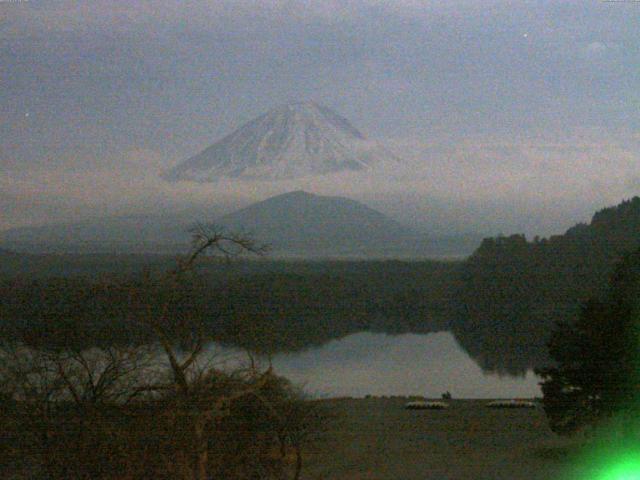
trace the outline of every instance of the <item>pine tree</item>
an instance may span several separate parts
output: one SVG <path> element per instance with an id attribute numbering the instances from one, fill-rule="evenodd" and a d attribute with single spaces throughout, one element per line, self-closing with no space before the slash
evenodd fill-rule
<path id="1" fill-rule="evenodd" d="M 632 420 L 640 407 L 640 250 L 624 257 L 618 264 L 610 281 L 608 292 L 600 299 L 591 299 L 583 307 L 580 317 L 575 323 L 560 323 L 552 335 L 548 346 L 550 355 L 556 366 L 536 371 L 544 379 L 541 384 L 544 397 L 544 407 L 552 429 L 561 434 L 570 434 L 586 426 L 595 424 L 614 415 L 622 415 Z"/>

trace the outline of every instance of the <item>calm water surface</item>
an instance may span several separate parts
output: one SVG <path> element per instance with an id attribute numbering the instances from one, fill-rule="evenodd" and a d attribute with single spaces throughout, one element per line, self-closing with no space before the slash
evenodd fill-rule
<path id="1" fill-rule="evenodd" d="M 357 333 L 304 352 L 280 354 L 272 358 L 276 372 L 303 386 L 308 393 L 318 397 L 381 395 L 421 395 L 429 397 L 438 397 L 447 390 L 456 398 L 504 398 L 541 396 L 538 379 L 532 372 L 523 377 L 514 377 L 485 374 L 461 348 L 450 333 L 442 332 L 428 335 L 408 334 L 393 336 L 375 333 Z"/>

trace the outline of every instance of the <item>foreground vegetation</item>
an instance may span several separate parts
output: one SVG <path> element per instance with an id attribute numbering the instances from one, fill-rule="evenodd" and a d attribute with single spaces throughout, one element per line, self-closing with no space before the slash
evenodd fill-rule
<path id="1" fill-rule="evenodd" d="M 593 298 L 585 304 L 578 321 L 558 323 L 549 342 L 550 355 L 555 362 L 552 367 L 541 369 L 537 372 L 543 377 L 542 390 L 544 394 L 545 407 L 552 429 L 560 433 L 570 434 L 585 428 L 597 426 L 617 417 L 622 421 L 624 436 L 636 444 L 640 431 L 638 417 L 640 409 L 640 393 L 638 389 L 640 378 L 640 250 L 625 256 L 615 269 L 606 294 Z"/>
<path id="2" fill-rule="evenodd" d="M 192 273 L 196 261 L 206 250 L 227 255 L 261 251 L 250 240 L 217 232 L 195 232 L 193 251 L 164 274 L 144 276 L 133 283 L 74 285 L 69 289 L 40 290 L 52 303 L 43 303 L 33 290 L 5 290 L 4 304 L 31 306 L 35 319 L 44 319 L 45 332 L 33 333 L 34 325 L 10 323 L 0 345 L 0 453 L 5 477 L 60 479 L 136 479 L 159 478 L 193 480 L 217 478 L 300 478 L 302 466 L 302 450 L 307 438 L 319 424 L 316 410 L 304 403 L 301 394 L 274 372 L 255 363 L 249 354 L 247 364 L 223 368 L 213 363 L 206 349 L 211 339 L 202 317 L 190 305 L 198 298 L 197 281 Z M 96 326 L 102 333 L 88 342 L 81 337 L 90 335 Z M 27 310 L 19 309 L 15 318 L 29 321 L 19 316 Z M 111 315 L 121 323 L 104 321 Z M 117 296 L 109 295 L 113 286 Z"/>
<path id="3" fill-rule="evenodd" d="M 270 373 L 259 374 L 250 369 L 228 372 L 213 369 L 201 370 L 199 375 L 190 376 L 186 389 L 174 384 L 162 370 L 159 375 L 166 383 L 149 383 L 149 372 L 133 368 L 131 363 L 103 363 L 104 367 L 87 370 L 86 366 L 115 354 L 94 351 L 92 356 L 85 354 L 59 356 L 20 352 L 22 358 L 12 358 L 11 369 L 22 378 L 3 375 L 5 398 L 0 401 L 0 474 L 1 478 L 92 479 L 190 479 L 229 478 L 298 479 L 303 467 L 303 450 L 310 436 L 319 427 L 320 412 L 284 379 Z M 29 373 L 15 371 L 18 361 L 32 369 Z M 130 375 L 134 372 L 145 378 L 134 382 Z"/>

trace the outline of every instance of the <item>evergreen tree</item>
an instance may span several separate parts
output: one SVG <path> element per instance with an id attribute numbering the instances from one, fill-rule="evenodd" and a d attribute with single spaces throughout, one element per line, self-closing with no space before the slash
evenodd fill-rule
<path id="1" fill-rule="evenodd" d="M 544 378 L 541 384 L 544 397 L 544 407 L 553 430 L 562 434 L 570 434 L 585 426 L 594 424 L 616 414 L 632 419 L 640 404 L 640 250 L 626 256 L 617 266 L 611 279 L 608 292 L 600 299 L 593 299 L 585 304 L 578 321 L 559 323 L 549 342 L 549 352 L 556 365 L 536 372 Z"/>

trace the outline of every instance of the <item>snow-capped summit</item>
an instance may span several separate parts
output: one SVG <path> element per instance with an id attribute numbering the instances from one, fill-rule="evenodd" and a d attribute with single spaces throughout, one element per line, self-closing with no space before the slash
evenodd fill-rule
<path id="1" fill-rule="evenodd" d="M 298 102 L 279 106 L 249 122 L 195 156 L 181 163 L 166 174 L 165 179 L 177 180 L 211 181 L 221 177 L 240 177 L 262 179 L 280 179 L 364 169 L 387 160 L 397 160 L 391 153 L 376 143 L 368 140 L 344 118 L 328 108 L 312 102 Z"/>

